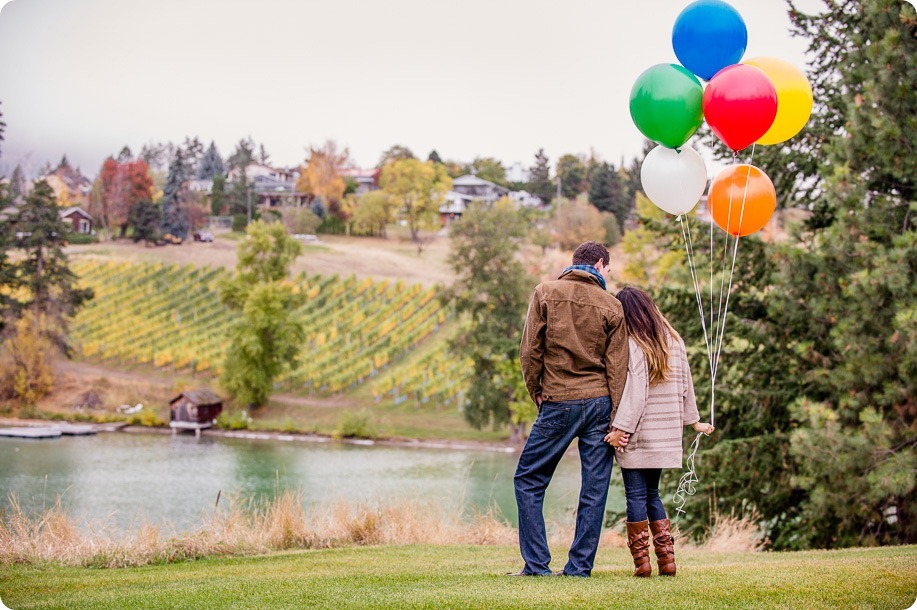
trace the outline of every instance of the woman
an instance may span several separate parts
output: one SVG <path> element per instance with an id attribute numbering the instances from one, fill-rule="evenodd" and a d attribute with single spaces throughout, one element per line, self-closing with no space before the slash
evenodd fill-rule
<path id="1" fill-rule="evenodd" d="M 604 439 L 615 447 L 625 486 L 628 543 L 635 565 L 634 576 L 650 576 L 649 537 L 651 531 L 660 575 L 675 576 L 674 541 L 658 488 L 662 468 L 682 468 L 682 426 L 692 425 L 694 430 L 709 435 L 715 428 L 710 424 L 700 423 L 691 374 L 683 341 L 661 313 L 649 295 L 639 289 L 628 287 L 616 294 L 623 308 L 629 339 L 629 365 L 623 396 L 609 434 Z M 621 448 L 621 439 L 629 433 L 630 437 L 625 447 Z"/>

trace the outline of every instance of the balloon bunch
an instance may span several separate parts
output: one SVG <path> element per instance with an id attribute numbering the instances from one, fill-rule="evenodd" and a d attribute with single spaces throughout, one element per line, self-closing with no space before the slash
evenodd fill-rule
<path id="1" fill-rule="evenodd" d="M 776 209 L 776 191 L 770 178 L 758 166 L 738 163 L 738 152 L 750 146 L 779 144 L 795 136 L 807 124 L 813 105 L 812 89 L 804 73 L 787 61 L 770 57 L 742 60 L 748 41 L 747 27 L 739 12 L 722 0 L 697 0 L 681 11 L 672 30 L 672 45 L 680 64 L 660 64 L 650 67 L 637 78 L 630 95 L 630 112 L 636 126 L 649 139 L 660 144 L 646 155 L 641 168 L 641 183 L 648 198 L 663 211 L 676 216 L 681 226 L 705 340 L 711 375 L 711 424 L 714 416 L 715 384 L 723 341 L 739 239 L 765 227 Z M 711 219 L 710 236 L 709 327 L 706 318 L 700 279 L 694 261 L 694 247 L 687 215 L 702 197 L 707 185 L 707 172 L 702 157 L 686 143 L 705 120 L 715 135 L 733 151 L 733 164 L 719 173 L 709 186 L 707 204 Z M 714 253 L 713 222 L 725 232 L 717 314 L 714 322 Z M 692 466 L 701 435 L 697 435 L 687 462 L 689 466 L 676 493 L 679 514 L 698 479 Z M 734 239 L 731 266 L 727 264 L 730 237 Z"/>

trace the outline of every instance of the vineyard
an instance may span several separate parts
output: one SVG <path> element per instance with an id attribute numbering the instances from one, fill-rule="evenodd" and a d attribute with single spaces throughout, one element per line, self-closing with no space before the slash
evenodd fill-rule
<path id="1" fill-rule="evenodd" d="M 306 338 L 299 359 L 278 382 L 278 390 L 310 394 L 340 394 L 368 383 L 376 399 L 390 398 L 397 404 L 409 399 L 416 404 L 458 405 L 469 363 L 451 356 L 439 331 L 454 314 L 436 298 L 436 289 L 396 282 L 302 274 L 292 279 L 294 290 L 306 295 L 306 304 L 296 312 L 304 326 Z M 73 336 L 77 349 L 86 359 L 122 364 L 140 364 L 173 371 L 214 376 L 219 375 L 228 344 L 228 332 L 238 315 L 221 303 L 216 283 L 227 271 L 204 267 L 84 260 L 73 264 L 82 286 L 91 287 L 97 295 L 74 319 Z M 437 341 L 431 351 L 408 366 L 404 364 L 407 355 L 427 340 Z"/>

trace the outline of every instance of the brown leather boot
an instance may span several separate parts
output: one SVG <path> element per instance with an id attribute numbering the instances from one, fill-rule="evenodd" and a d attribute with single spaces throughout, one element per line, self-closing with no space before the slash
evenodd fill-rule
<path id="1" fill-rule="evenodd" d="M 648 523 L 652 533 L 655 552 L 657 557 L 658 571 L 661 576 L 674 576 L 676 573 L 676 566 L 674 552 L 674 539 L 670 531 L 670 523 L 669 518 Z"/>
<path id="2" fill-rule="evenodd" d="M 626 526 L 628 541 L 628 545 L 634 562 L 635 568 L 633 575 L 635 577 L 650 577 L 652 570 L 649 555 L 649 543 L 648 520 L 638 522 L 626 522 Z"/>

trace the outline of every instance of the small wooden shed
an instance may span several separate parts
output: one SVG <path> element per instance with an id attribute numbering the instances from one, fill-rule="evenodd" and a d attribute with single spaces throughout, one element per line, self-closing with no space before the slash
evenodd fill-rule
<path id="1" fill-rule="evenodd" d="M 170 401 L 170 426 L 174 431 L 181 429 L 195 430 L 198 435 L 200 430 L 211 427 L 213 423 L 222 411 L 222 399 L 209 389 L 199 389 L 191 391 L 185 391 Z"/>

